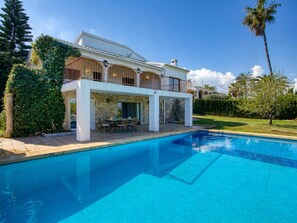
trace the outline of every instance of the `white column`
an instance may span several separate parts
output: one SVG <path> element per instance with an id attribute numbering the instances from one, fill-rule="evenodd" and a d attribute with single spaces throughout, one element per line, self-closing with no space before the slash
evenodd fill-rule
<path id="1" fill-rule="evenodd" d="M 155 132 L 159 131 L 159 96 L 157 92 L 156 94 L 152 95 L 149 96 L 149 131 L 151 131 Z"/>
<path id="2" fill-rule="evenodd" d="M 76 90 L 76 94 L 77 112 L 76 110 L 77 116 L 77 129 L 76 131 L 77 137 L 76 137 L 78 141 L 89 141 L 90 139 L 90 94 L 89 81 L 87 80 L 79 80 L 78 82 L 78 86 Z"/>
<path id="3" fill-rule="evenodd" d="M 136 75 L 136 86 L 139 87 L 140 87 L 140 73 L 137 72 Z"/>
<path id="4" fill-rule="evenodd" d="M 108 67 L 110 66 L 104 67 L 103 65 L 103 76 L 102 80 L 103 82 L 107 82 L 108 80 Z"/>
<path id="5" fill-rule="evenodd" d="M 136 76 L 136 86 L 139 87 L 140 87 L 141 78 L 141 74 L 144 73 L 139 69 L 137 69 Z"/>
<path id="6" fill-rule="evenodd" d="M 185 101 L 185 126 L 191 127 L 192 125 L 192 118 L 193 106 L 192 102 L 193 104 L 192 99 L 193 101 L 192 94 L 190 98 L 186 98 Z"/>

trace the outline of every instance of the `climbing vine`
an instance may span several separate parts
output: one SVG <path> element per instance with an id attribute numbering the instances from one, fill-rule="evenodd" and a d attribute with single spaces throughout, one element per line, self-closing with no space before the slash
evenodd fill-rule
<path id="1" fill-rule="evenodd" d="M 63 71 L 66 59 L 70 56 L 80 56 L 80 52 L 77 49 L 62 43 L 49 36 L 42 36 L 37 39 L 33 45 L 33 61 L 31 57 L 31 66 L 15 65 L 14 66 L 9 76 L 6 87 L 6 92 L 14 94 L 14 106 L 13 110 L 14 130 L 14 136 L 25 136 L 43 131 L 48 132 L 54 132 L 61 131 L 65 113 L 65 108 L 64 101 L 62 96 L 61 89 L 63 82 Z"/>

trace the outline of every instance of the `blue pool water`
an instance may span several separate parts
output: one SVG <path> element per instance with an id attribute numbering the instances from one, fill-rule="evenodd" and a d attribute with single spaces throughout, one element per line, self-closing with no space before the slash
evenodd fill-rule
<path id="1" fill-rule="evenodd" d="M 185 134 L 96 150 L 2 166 L 0 166 L 0 222 L 146 222 L 297 222 L 297 141 L 270 139 L 202 132 L 191 134 Z"/>

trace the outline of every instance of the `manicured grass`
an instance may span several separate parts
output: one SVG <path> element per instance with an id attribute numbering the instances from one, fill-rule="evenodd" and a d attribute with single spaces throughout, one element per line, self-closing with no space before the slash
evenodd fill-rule
<path id="1" fill-rule="evenodd" d="M 214 125 L 213 129 L 233 131 L 247 132 L 260 133 L 271 134 L 291 136 L 297 136 L 297 120 L 274 120 L 272 126 L 267 124 L 269 120 L 261 119 L 235 118 L 231 117 L 209 116 L 193 115 L 194 120 L 193 123 L 195 125 Z M 195 120 L 195 118 L 198 119 L 199 120 Z"/>

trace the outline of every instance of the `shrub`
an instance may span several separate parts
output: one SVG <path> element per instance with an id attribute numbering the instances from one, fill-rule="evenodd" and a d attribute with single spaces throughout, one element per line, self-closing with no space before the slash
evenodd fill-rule
<path id="1" fill-rule="evenodd" d="M 61 131 L 64 118 L 65 110 L 64 100 L 62 96 L 61 89 L 63 82 L 63 70 L 66 58 L 70 56 L 79 56 L 80 54 L 78 50 L 59 42 L 48 36 L 40 36 L 33 45 L 33 48 L 41 62 L 41 68 L 37 69 L 30 69 L 23 65 L 15 65 L 12 70 L 9 76 L 6 87 L 6 92 L 13 93 L 14 97 L 13 102 L 14 105 L 13 112 L 14 123 L 13 121 L 14 136 L 25 136 L 43 131 L 50 132 Z"/>
<path id="2" fill-rule="evenodd" d="M 203 99 L 208 100 L 225 100 L 229 99 L 229 96 L 217 94 L 208 94 L 210 95 L 205 95 L 203 98 Z"/>
<path id="3" fill-rule="evenodd" d="M 4 109 L 0 114 L 0 131 L 4 131 L 6 127 L 6 115 Z"/>
<path id="4" fill-rule="evenodd" d="M 203 115 L 207 114 L 208 115 L 217 115 L 221 116 L 240 117 L 251 118 L 249 117 L 258 118 L 266 118 L 256 113 L 249 113 L 239 110 L 239 106 L 243 100 L 226 99 L 222 100 L 212 100 L 200 99 L 196 99 L 194 102 L 193 109 L 194 113 Z M 278 119 L 293 119 L 297 118 L 297 97 L 289 94 L 282 99 L 287 101 L 281 109 L 281 111 L 278 116 L 275 117 Z"/>

